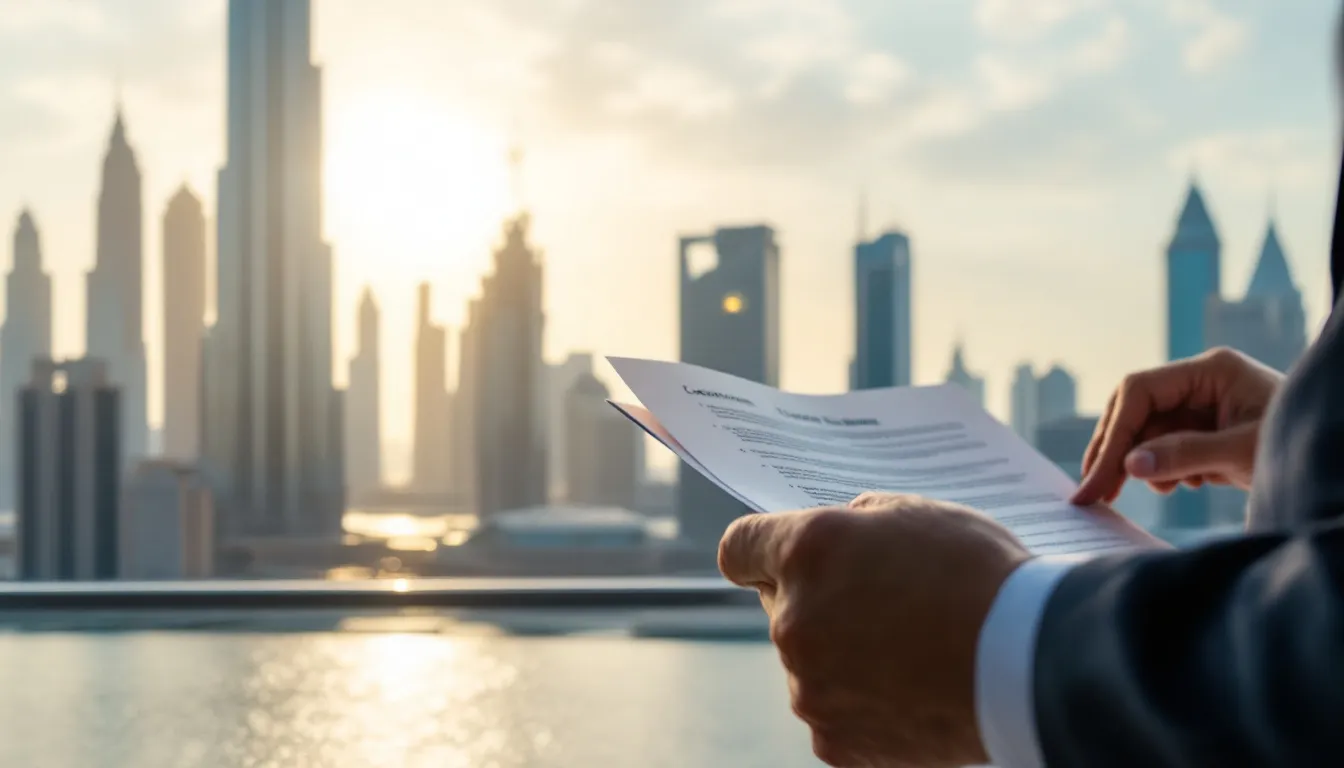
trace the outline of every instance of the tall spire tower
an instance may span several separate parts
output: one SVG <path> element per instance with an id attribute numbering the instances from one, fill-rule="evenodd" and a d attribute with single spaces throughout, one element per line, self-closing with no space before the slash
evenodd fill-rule
<path id="1" fill-rule="evenodd" d="M 1167 354 L 1170 361 L 1201 354 L 1209 345 L 1210 338 L 1207 325 L 1208 309 L 1212 301 L 1219 298 L 1221 282 L 1221 242 L 1199 186 L 1192 176 L 1175 230 L 1166 251 L 1167 305 Z M 1210 504 L 1207 488 L 1179 490 L 1165 500 L 1165 525 L 1176 528 L 1199 527 L 1209 524 Z"/>
<path id="2" fill-rule="evenodd" d="M 52 288 L 50 275 L 43 270 L 39 232 L 31 212 L 26 209 L 19 215 L 14 233 L 12 267 L 6 279 L 6 316 L 0 331 L 0 509 L 14 509 L 17 500 L 15 491 L 17 459 L 15 448 L 18 444 L 16 429 L 18 423 L 17 402 L 19 390 L 29 381 L 35 359 L 50 358 L 52 354 Z"/>
<path id="3" fill-rule="evenodd" d="M 148 454 L 148 440 L 145 347 L 143 333 L 143 233 L 142 180 L 135 153 L 129 143 L 122 107 L 118 102 L 102 168 L 102 181 L 97 203 L 97 231 L 95 265 L 87 276 L 86 350 L 88 356 L 104 360 L 110 382 L 121 390 L 121 429 L 123 470 Z"/>

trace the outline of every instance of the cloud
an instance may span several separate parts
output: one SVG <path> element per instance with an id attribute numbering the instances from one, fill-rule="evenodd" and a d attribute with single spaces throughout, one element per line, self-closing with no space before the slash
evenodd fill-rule
<path id="1" fill-rule="evenodd" d="M 856 105 L 868 105 L 881 103 L 887 100 L 896 90 L 909 81 L 911 74 L 909 67 L 890 53 L 874 51 L 859 56 L 849 64 L 849 80 L 844 87 L 845 99 Z"/>
<path id="2" fill-rule="evenodd" d="M 907 139 L 913 141 L 954 137 L 967 133 L 979 123 L 982 113 L 973 98 L 961 90 L 945 87 L 937 87 L 929 90 L 908 109 L 904 128 Z"/>
<path id="3" fill-rule="evenodd" d="M 1051 78 L 1039 72 L 1034 72 L 998 56 L 987 54 L 978 58 L 976 62 L 977 75 L 984 86 L 989 108 L 997 110 L 1019 110 L 1038 104 L 1050 96 L 1054 86 Z"/>
<path id="4" fill-rule="evenodd" d="M 1250 28 L 1245 22 L 1224 13 L 1212 4 L 1211 0 L 1177 0 L 1168 7 L 1171 18 L 1180 25 L 1193 29 L 1193 35 L 1185 43 L 1182 53 L 1183 62 L 1187 70 L 1196 74 L 1207 74 L 1244 51 L 1250 38 Z"/>
<path id="5" fill-rule="evenodd" d="M 732 109 L 738 98 L 731 88 L 694 67 L 680 64 L 662 63 L 638 68 L 626 86 L 607 97 L 606 107 L 616 114 L 625 116 L 639 114 L 661 114 L 684 119 L 699 120 L 719 115 Z"/>
<path id="6" fill-rule="evenodd" d="M 1018 41 L 1039 39 L 1087 6 L 1093 4 L 1085 0 L 979 0 L 973 12 L 975 25 L 987 36 L 994 39 Z"/>
<path id="7" fill-rule="evenodd" d="M 1086 73 L 1104 72 L 1112 70 L 1120 64 L 1129 52 L 1131 45 L 1130 26 L 1123 17 L 1112 15 L 1106 20 L 1100 33 L 1077 44 L 1072 50 L 1070 56 L 1073 67 Z"/>

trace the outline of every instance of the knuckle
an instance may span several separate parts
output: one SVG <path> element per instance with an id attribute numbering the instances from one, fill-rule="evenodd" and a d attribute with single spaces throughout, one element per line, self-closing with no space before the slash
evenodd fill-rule
<path id="1" fill-rule="evenodd" d="M 814 573 L 817 569 L 841 543 L 849 527 L 849 514 L 843 509 L 821 509 L 799 521 L 792 535 L 780 552 L 779 566 L 781 575 L 786 578 L 794 578 Z"/>
<path id="2" fill-rule="evenodd" d="M 772 643 L 776 646 L 786 667 L 794 669 L 800 664 L 806 666 L 808 658 L 806 650 L 810 643 L 810 629 L 805 619 L 794 609 L 785 609 L 777 612 L 770 624 L 770 635 Z"/>
<path id="3" fill-rule="evenodd" d="M 898 493 L 887 491 L 866 491 L 858 496 L 847 505 L 848 509 L 869 511 L 873 510 L 900 506 L 911 497 L 907 494 Z"/>
<path id="4" fill-rule="evenodd" d="M 1116 404 L 1122 407 L 1127 399 L 1131 399 L 1135 396 L 1143 392 L 1147 385 L 1147 377 L 1146 372 L 1129 373 L 1122 379 L 1117 391 L 1118 396 Z"/>
<path id="5" fill-rule="evenodd" d="M 1239 366 L 1243 364 L 1245 359 L 1243 354 L 1232 348 L 1224 346 L 1208 349 L 1201 357 L 1208 365 L 1220 369 L 1225 369 Z"/>
<path id="6" fill-rule="evenodd" d="M 853 499 L 847 506 L 852 509 L 866 509 L 881 503 L 885 494 L 875 491 L 866 491 Z"/>

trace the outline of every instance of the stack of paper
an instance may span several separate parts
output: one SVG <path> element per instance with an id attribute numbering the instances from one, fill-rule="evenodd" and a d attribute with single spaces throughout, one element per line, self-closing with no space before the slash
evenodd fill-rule
<path id="1" fill-rule="evenodd" d="M 692 467 L 754 511 L 765 512 L 845 504 L 864 491 L 892 491 L 963 504 L 983 512 L 1009 528 L 1036 554 L 1090 553 L 1140 546 L 1159 546 L 1158 541 L 1107 507 L 1082 509 L 1067 502 L 1075 486 L 1071 478 L 980 407 L 956 385 L 868 390 L 833 396 L 797 395 L 693 365 L 624 358 L 608 359 L 644 407 L 612 403 Z"/>

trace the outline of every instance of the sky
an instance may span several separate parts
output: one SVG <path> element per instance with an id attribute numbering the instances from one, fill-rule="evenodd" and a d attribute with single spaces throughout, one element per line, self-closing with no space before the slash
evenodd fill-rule
<path id="1" fill-rule="evenodd" d="M 1223 293 L 1242 294 L 1272 210 L 1315 328 L 1328 309 L 1328 244 L 1339 142 L 1329 55 L 1337 4 L 1320 0 L 498 0 L 314 0 L 314 58 L 324 70 L 325 231 L 336 256 L 336 381 L 343 384 L 354 343 L 357 296 L 368 284 L 381 304 L 385 451 L 395 477 L 410 445 L 414 286 L 433 283 L 436 318 L 450 326 L 449 360 L 456 360 L 455 331 L 500 238 L 501 220 L 520 203 L 533 215 L 533 240 L 545 255 L 546 353 L 555 360 L 572 350 L 675 359 L 677 236 L 740 223 L 774 225 L 782 251 L 783 386 L 804 392 L 841 391 L 853 339 L 852 247 L 863 219 L 869 235 L 893 226 L 910 234 L 914 257 L 915 381 L 942 381 L 956 340 L 964 342 L 969 366 L 987 377 L 990 410 L 1005 417 L 1013 367 L 1061 363 L 1078 375 L 1082 409 L 1096 411 L 1125 372 L 1161 363 L 1165 348 L 1163 252 L 1189 181 L 1198 178 L 1223 240 Z M 213 209 L 224 144 L 224 0 L 3 0 L 0 26 L 0 268 L 10 269 L 13 224 L 24 205 L 32 207 L 55 286 L 57 355 L 79 355 L 84 347 L 84 275 L 92 266 L 98 174 L 118 99 L 145 178 L 145 331 L 150 357 L 150 414 L 157 424 L 162 402 L 161 216 L 169 196 L 185 182 Z M 523 149 L 516 174 L 507 159 L 514 144 Z"/>

